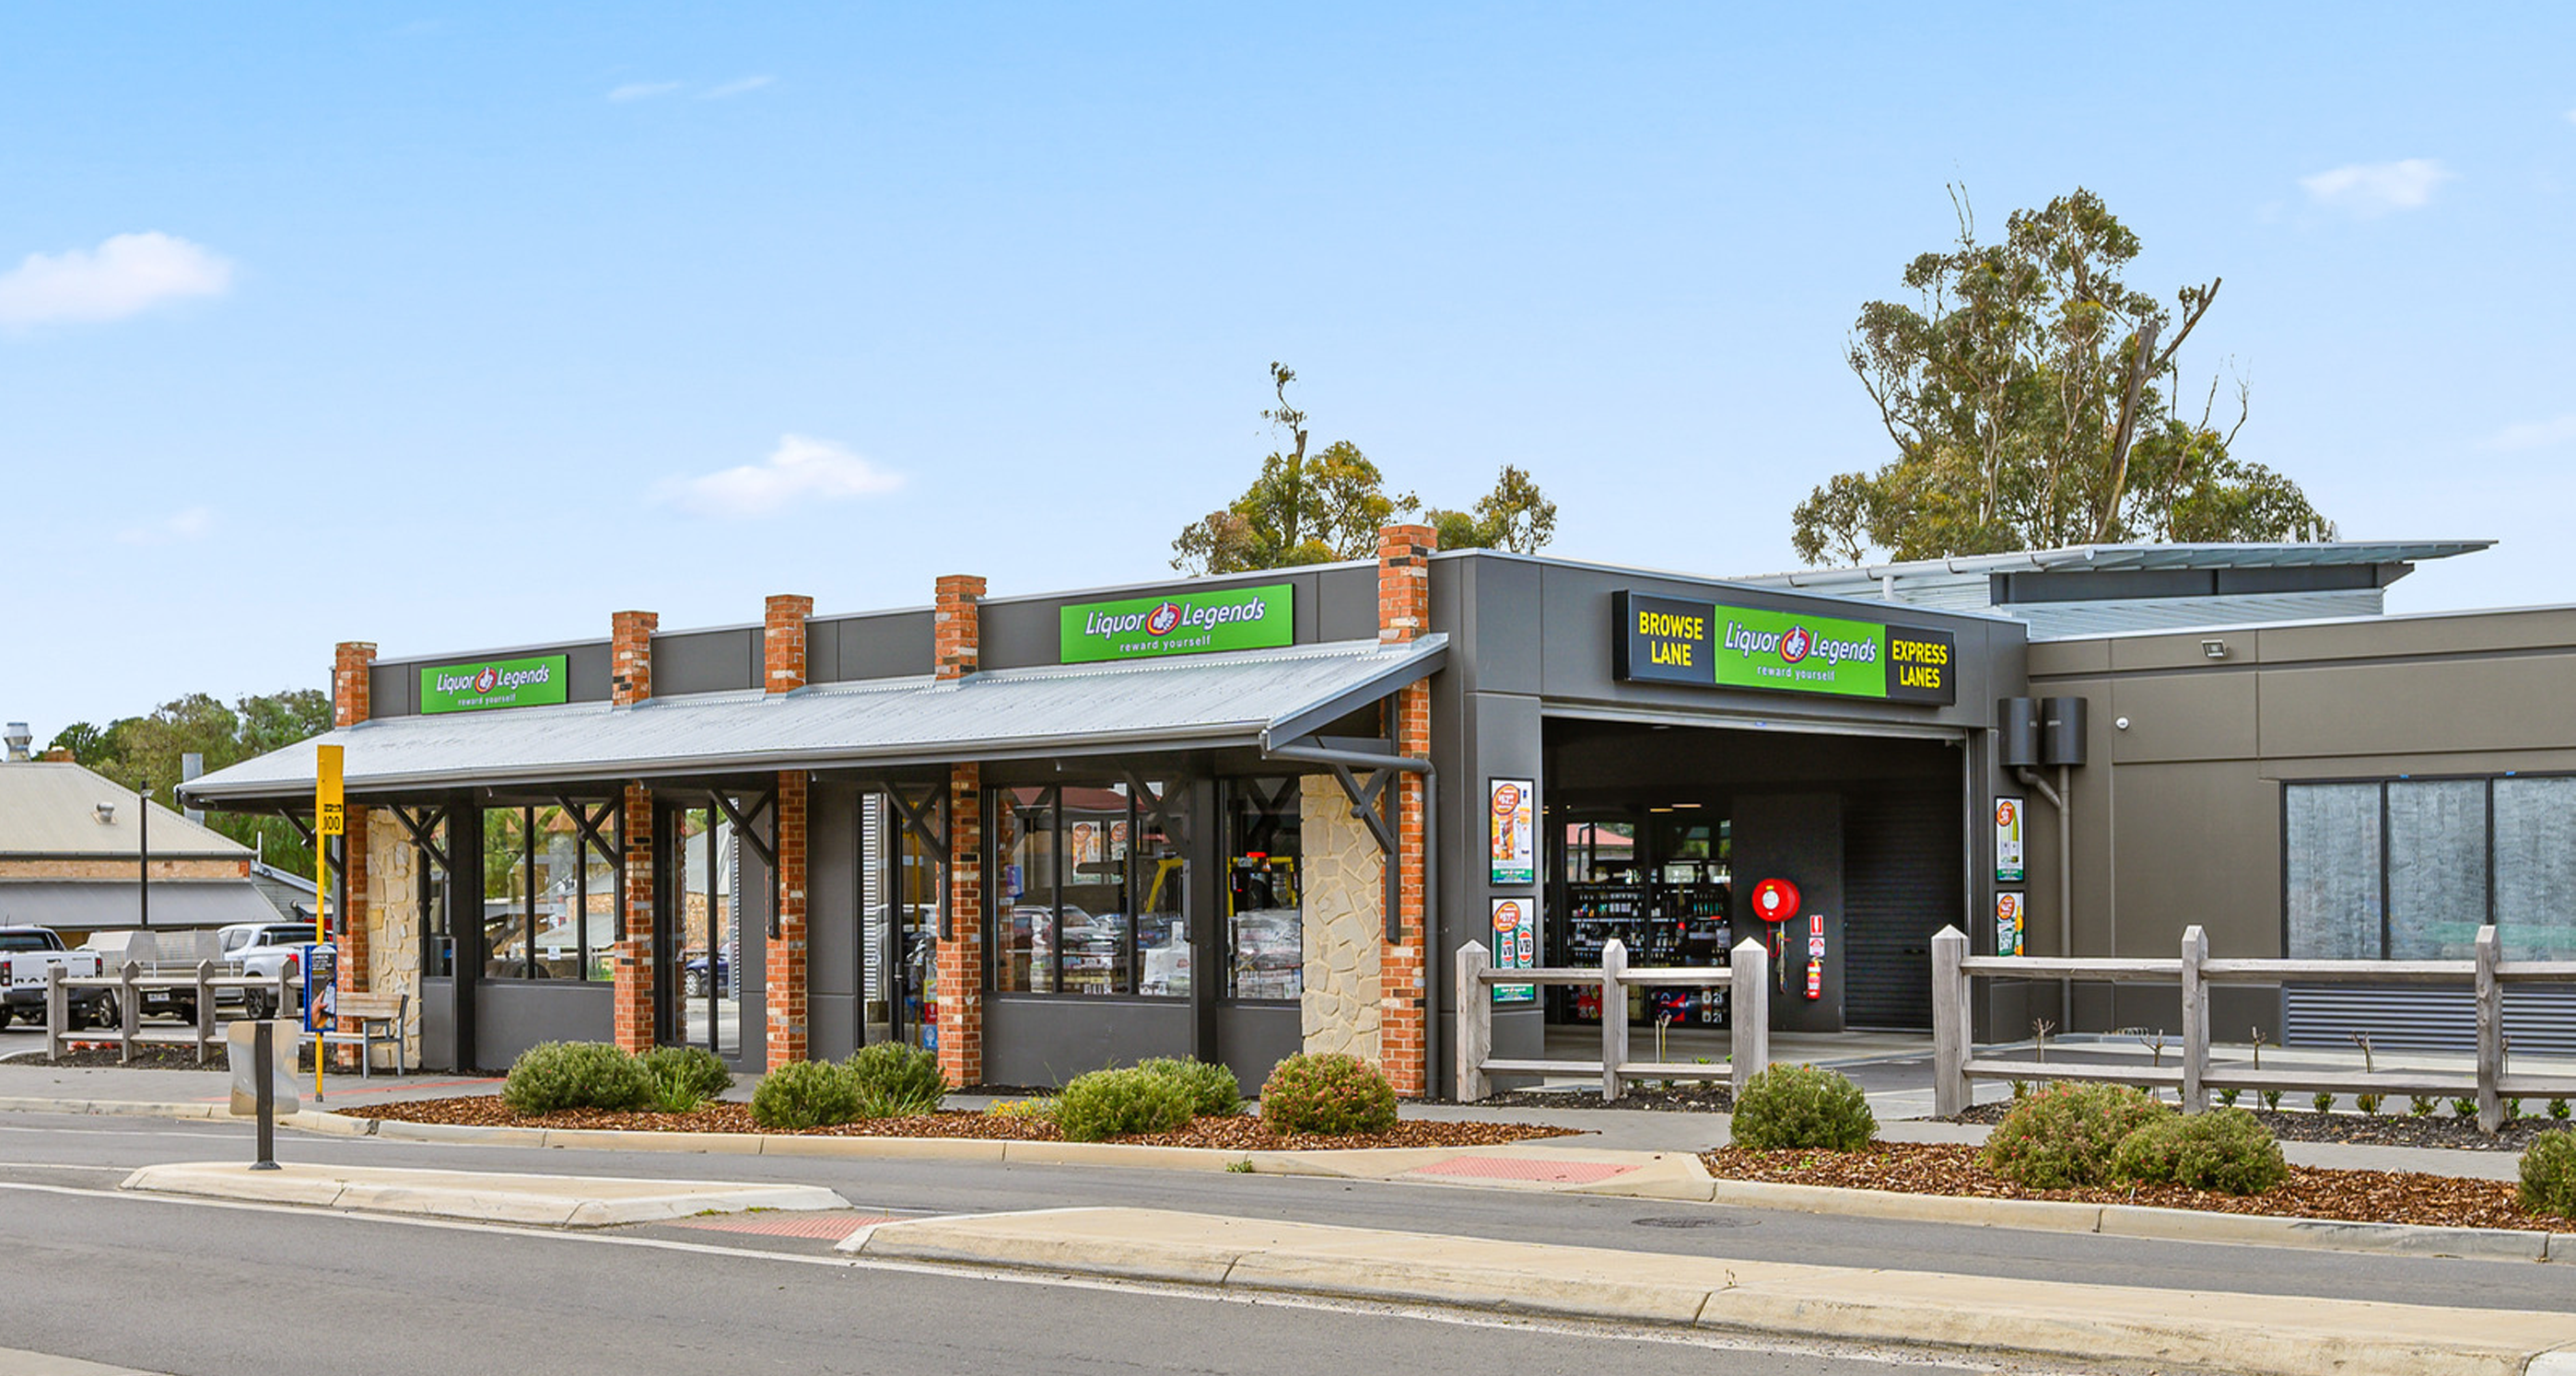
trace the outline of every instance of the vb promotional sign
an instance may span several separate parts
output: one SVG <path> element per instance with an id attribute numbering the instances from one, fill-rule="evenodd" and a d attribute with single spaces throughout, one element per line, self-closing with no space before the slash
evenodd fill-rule
<path id="1" fill-rule="evenodd" d="M 1294 643 L 1294 585 L 1285 584 L 1184 593 L 1062 607 L 1060 614 L 1060 662 L 1067 664 L 1145 659 L 1170 655 L 1281 647 Z"/>
<path id="2" fill-rule="evenodd" d="M 1493 965 L 1499 969 L 1528 969 L 1535 968 L 1537 951 L 1537 916 L 1535 899 L 1522 897 L 1491 899 L 1491 914 L 1494 950 Z M 1526 984 L 1498 984 L 1493 987 L 1493 1003 L 1530 1003 L 1535 1000 L 1535 986 Z"/>
<path id="3" fill-rule="evenodd" d="M 1935 705 L 1956 703 L 1956 648 L 1950 633 L 1841 618 L 1696 602 L 1620 591 L 1615 594 L 1615 672 L 1620 679 L 1881 699 Z"/>
<path id="4" fill-rule="evenodd" d="M 1999 796 L 1995 805 L 1996 878 L 1999 882 L 2018 883 L 2025 879 L 2023 825 L 2023 799 Z"/>
<path id="5" fill-rule="evenodd" d="M 1491 883 L 1496 886 L 1533 884 L 1535 880 L 1535 824 L 1532 781 L 1525 779 L 1499 779 L 1489 782 Z"/>
<path id="6" fill-rule="evenodd" d="M 548 656 L 425 667 L 420 676 L 420 712 L 425 715 L 526 706 L 562 704 L 568 700 L 568 656 Z"/>

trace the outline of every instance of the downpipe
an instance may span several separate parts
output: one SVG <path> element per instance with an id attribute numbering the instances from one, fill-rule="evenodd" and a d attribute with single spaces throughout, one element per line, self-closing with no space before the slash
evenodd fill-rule
<path id="1" fill-rule="evenodd" d="M 2059 765 L 2057 786 L 2052 788 L 2043 775 L 2028 766 L 2016 766 L 2015 775 L 2027 787 L 2037 792 L 2052 805 L 2057 819 L 2058 841 L 2057 863 L 2059 894 L 2059 954 L 2063 957 L 2073 957 L 2071 934 L 2071 825 L 2068 804 L 2071 793 L 2071 770 L 2067 765 Z M 2072 1031 L 2072 975 L 2061 978 L 2061 999 L 2060 1014 L 2065 1024 L 2059 1031 Z"/>
<path id="2" fill-rule="evenodd" d="M 1392 769 L 1421 776 L 1424 790 L 1424 853 L 1423 857 L 1424 919 L 1420 956 L 1425 986 L 1425 1097 L 1436 1091 L 1446 1030 L 1440 1010 L 1444 962 L 1434 958 L 1437 915 L 1438 776 L 1430 759 L 1294 744 L 1273 745 L 1264 733 L 1261 749 L 1266 758 L 1369 770 Z M 1400 938 L 1400 852 L 1387 867 L 1385 905 L 1388 923 Z M 1396 816 L 1400 844 L 1401 801 L 1399 793 Z"/>

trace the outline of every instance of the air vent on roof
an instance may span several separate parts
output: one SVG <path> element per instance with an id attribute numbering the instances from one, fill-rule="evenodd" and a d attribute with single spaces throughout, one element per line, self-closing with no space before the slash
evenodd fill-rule
<path id="1" fill-rule="evenodd" d="M 28 762 L 30 758 L 29 750 L 32 742 L 32 737 L 28 725 L 23 722 L 7 723 L 5 735 L 0 735 L 0 741 L 5 741 L 7 762 Z"/>

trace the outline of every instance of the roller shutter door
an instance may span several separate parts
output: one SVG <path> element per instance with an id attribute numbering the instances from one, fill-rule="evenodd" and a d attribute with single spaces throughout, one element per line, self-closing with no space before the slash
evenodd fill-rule
<path id="1" fill-rule="evenodd" d="M 1855 792 L 1847 797 L 1844 823 L 1845 1021 L 1852 1027 L 1922 1030 L 1931 1027 L 1929 941 L 1944 924 L 1966 927 L 1961 910 L 1962 874 L 1959 795 L 1955 792 Z"/>

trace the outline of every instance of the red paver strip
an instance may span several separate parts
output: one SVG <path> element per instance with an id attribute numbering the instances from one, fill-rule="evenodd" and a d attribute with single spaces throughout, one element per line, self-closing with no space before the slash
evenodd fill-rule
<path id="1" fill-rule="evenodd" d="M 837 1242 L 863 1227 L 899 1220 L 897 1215 L 834 1215 L 827 1217 L 798 1217 L 776 1218 L 731 1216 L 675 1220 L 671 1226 L 737 1233 L 829 1239 Z"/>
<path id="2" fill-rule="evenodd" d="M 1574 1161 L 1557 1161 L 1465 1155 L 1407 1173 L 1528 1181 L 1540 1183 L 1590 1184 L 1632 1171 L 1634 1166 L 1609 1163 Z"/>

